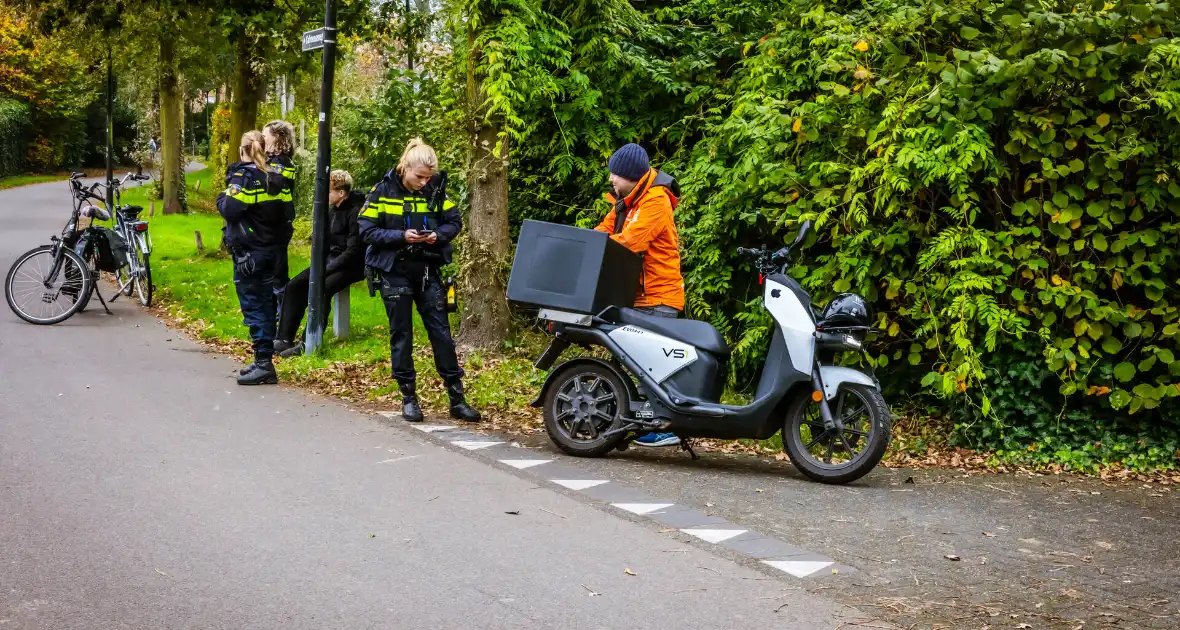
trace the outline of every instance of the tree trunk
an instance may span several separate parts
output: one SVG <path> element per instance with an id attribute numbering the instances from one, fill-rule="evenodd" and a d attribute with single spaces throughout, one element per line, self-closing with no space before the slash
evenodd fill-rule
<path id="1" fill-rule="evenodd" d="M 478 348 L 498 348 L 506 339 L 510 330 L 509 311 L 505 295 L 510 246 L 508 219 L 508 140 L 498 147 L 500 125 L 474 114 L 471 119 L 468 173 L 468 187 L 470 206 L 466 239 L 462 246 L 462 267 L 461 282 L 463 287 L 464 309 L 459 335 L 460 344 Z M 468 106 L 476 107 L 486 99 L 479 80 L 470 69 L 468 79 Z"/>
<path id="2" fill-rule="evenodd" d="M 239 37 L 236 48 L 236 57 L 230 129 L 230 162 L 236 160 L 238 146 L 243 134 L 257 127 L 258 106 L 265 87 L 255 73 L 251 64 L 253 56 L 253 46 L 249 37 L 244 34 Z"/>
<path id="3" fill-rule="evenodd" d="M 183 209 L 180 199 L 180 187 L 184 185 L 181 177 L 183 154 L 180 120 L 182 106 L 176 69 L 175 43 L 173 38 L 165 36 L 160 39 L 160 62 L 161 66 L 160 89 L 161 150 L 162 156 L 161 171 L 163 183 L 163 214 L 181 213 Z"/>

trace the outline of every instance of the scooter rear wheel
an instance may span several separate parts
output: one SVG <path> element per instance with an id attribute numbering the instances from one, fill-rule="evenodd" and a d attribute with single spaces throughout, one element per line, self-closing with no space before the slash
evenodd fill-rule
<path id="1" fill-rule="evenodd" d="M 543 415 L 545 428 L 554 444 L 566 454 L 583 457 L 599 457 L 615 449 L 626 436 L 625 431 L 604 437 L 604 433 L 620 426 L 622 412 L 631 408 L 628 391 L 613 372 L 604 366 L 590 363 L 581 363 L 564 368 L 556 376 L 547 391 L 543 403 Z"/>
<path id="2" fill-rule="evenodd" d="M 789 406 L 783 428 L 782 443 L 793 465 L 806 476 L 821 483 L 838 484 L 849 483 L 867 474 L 880 462 L 887 448 L 891 435 L 892 417 L 885 401 L 878 389 L 860 385 L 845 385 L 829 403 L 833 415 L 844 423 L 844 431 L 839 434 L 828 433 L 824 428 L 818 403 L 803 395 Z"/>

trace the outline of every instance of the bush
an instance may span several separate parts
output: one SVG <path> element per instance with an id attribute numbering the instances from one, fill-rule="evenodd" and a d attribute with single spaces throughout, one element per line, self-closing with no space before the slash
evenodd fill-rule
<path id="1" fill-rule="evenodd" d="M 1058 416 L 1063 423 L 1080 422 L 1100 408 L 1146 413 L 1173 404 L 1180 393 L 1180 305 L 1175 298 L 1180 205 L 1180 41 L 1166 35 L 1180 15 L 1167 4 L 1067 2 L 1050 11 L 1039 3 L 895 0 L 864 5 L 789 3 L 772 31 L 753 44 L 734 85 L 732 107 L 713 119 L 705 142 L 692 152 L 683 220 L 690 290 L 746 341 L 764 338 L 767 321 L 752 308 L 749 274 L 731 252 L 757 238 L 750 227 L 756 210 L 773 218 L 780 240 L 806 219 L 818 227 L 800 263 L 792 270 L 821 302 L 842 291 L 858 291 L 871 300 L 882 331 L 873 361 L 883 378 L 913 392 L 917 383 L 944 398 L 972 392 L 974 418 L 991 418 L 995 408 L 987 362 L 1027 343 L 1045 376 L 1044 385 L 1070 404 Z M 750 365 L 762 343 L 740 344 L 739 365 Z"/>
<path id="2" fill-rule="evenodd" d="M 231 118 L 230 103 L 224 102 L 217 106 L 211 117 L 211 130 L 210 134 L 211 150 L 211 162 L 210 167 L 214 175 L 214 180 L 217 185 L 221 186 L 227 167 L 237 157 L 237 143 L 239 139 L 235 139 L 231 142 L 229 136 Z"/>
<path id="3" fill-rule="evenodd" d="M 13 175 L 21 172 L 24 166 L 24 157 L 30 120 L 28 104 L 13 99 L 0 97 L 0 177 Z"/>

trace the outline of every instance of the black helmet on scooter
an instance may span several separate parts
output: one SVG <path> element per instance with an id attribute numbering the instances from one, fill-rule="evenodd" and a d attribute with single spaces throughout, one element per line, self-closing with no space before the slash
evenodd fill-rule
<path id="1" fill-rule="evenodd" d="M 865 299 L 857 294 L 849 293 L 841 293 L 831 300 L 822 311 L 821 318 L 825 328 L 832 328 L 858 326 L 869 327 L 870 317 L 870 309 Z"/>

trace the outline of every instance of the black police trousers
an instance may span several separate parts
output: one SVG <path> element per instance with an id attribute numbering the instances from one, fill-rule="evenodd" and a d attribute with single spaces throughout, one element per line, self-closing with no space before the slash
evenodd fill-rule
<path id="1" fill-rule="evenodd" d="M 445 296 L 438 268 L 424 263 L 398 262 L 392 272 L 379 272 L 381 294 L 389 320 L 392 373 L 399 385 L 412 385 L 417 378 L 413 360 L 413 328 L 412 307 L 416 306 L 427 333 L 437 371 L 447 384 L 460 382 L 464 372 L 459 365 L 446 311 Z"/>
<path id="2" fill-rule="evenodd" d="M 269 360 L 273 357 L 277 320 L 277 308 L 274 290 L 274 271 L 279 249 L 273 246 L 254 248 L 234 248 L 232 252 L 234 263 L 234 282 L 245 324 L 248 328 L 253 345 L 256 360 Z"/>

